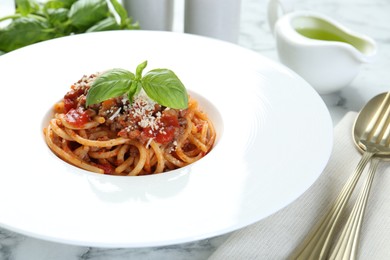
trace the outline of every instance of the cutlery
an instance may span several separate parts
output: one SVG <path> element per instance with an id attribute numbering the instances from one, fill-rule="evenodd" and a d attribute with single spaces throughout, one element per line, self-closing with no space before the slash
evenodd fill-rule
<path id="1" fill-rule="evenodd" d="M 327 259 L 329 250 L 341 215 L 363 171 L 367 164 L 374 155 L 379 156 L 385 156 L 390 154 L 390 148 L 386 148 L 381 141 L 389 135 L 388 127 L 390 119 L 389 112 L 390 114 L 390 93 L 386 92 L 378 95 L 371 99 L 363 108 L 360 112 L 355 121 L 353 129 L 353 138 L 356 139 L 359 146 L 363 153 L 362 157 L 357 166 L 354 172 L 349 178 L 339 194 L 329 212 L 324 217 L 309 233 L 302 243 L 293 254 L 292 259 Z M 371 171 L 375 171 L 375 160 L 371 167 Z"/>
<path id="2" fill-rule="evenodd" d="M 385 95 L 380 95 L 378 98 L 378 103 L 382 97 L 384 97 L 383 102 L 384 106 L 383 114 L 384 112 L 383 118 L 387 121 L 383 121 L 384 125 L 374 133 L 373 137 L 374 143 L 368 143 L 360 141 L 357 137 L 357 135 L 354 135 L 354 140 L 355 144 L 361 152 L 369 150 L 376 151 L 376 156 L 371 161 L 370 167 L 366 181 L 357 199 L 345 226 L 336 244 L 330 257 L 330 259 L 356 259 L 360 231 L 366 206 L 375 173 L 381 157 L 390 155 L 390 149 L 389 145 L 390 141 L 390 129 L 389 125 L 390 117 L 389 92 Z M 362 114 L 361 116 L 366 117 L 358 122 L 364 124 L 370 115 L 366 115 Z M 356 126 L 356 128 L 361 128 L 361 126 Z"/>

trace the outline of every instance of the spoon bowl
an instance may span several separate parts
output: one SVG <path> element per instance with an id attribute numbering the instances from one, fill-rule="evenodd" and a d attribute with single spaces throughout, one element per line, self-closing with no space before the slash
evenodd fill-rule
<path id="1" fill-rule="evenodd" d="M 378 116 L 385 116 L 385 113 L 390 114 L 390 107 L 388 104 L 390 101 L 390 92 L 385 92 L 387 93 L 382 93 L 372 98 L 359 113 L 355 121 L 353 128 L 353 140 L 355 145 L 360 152 L 364 153 L 367 149 L 367 145 L 361 142 L 361 139 L 364 135 L 368 125 L 370 128 L 370 124 Z M 375 156 L 388 161 L 390 160 L 390 150 L 389 143 L 387 140 L 387 144 L 382 144 L 385 146 L 381 146 L 375 154 Z M 383 129 L 381 139 L 388 138 L 390 129 Z M 389 125 L 389 118 L 387 121 L 383 121 L 383 125 Z M 377 130 L 376 136 L 377 135 L 376 139 L 379 139 L 379 134 Z M 382 111 L 382 115 L 379 112 Z"/>

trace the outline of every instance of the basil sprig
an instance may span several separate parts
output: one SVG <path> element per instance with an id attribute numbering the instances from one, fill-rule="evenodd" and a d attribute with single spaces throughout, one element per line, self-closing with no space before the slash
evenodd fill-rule
<path id="1" fill-rule="evenodd" d="M 0 22 L 5 21 L 9 21 L 8 25 L 4 27 L 0 27 L 0 55 L 31 44 L 51 39 L 69 35 L 91 32 L 114 30 L 126 30 L 139 29 L 138 22 L 133 23 L 132 17 L 128 17 L 127 11 L 118 0 L 52 0 L 48 1 L 28 0 L 15 0 L 16 8 L 15 13 L 0 18 Z"/>
<path id="2" fill-rule="evenodd" d="M 86 106 L 88 106 L 99 103 L 108 99 L 120 96 L 127 94 L 129 100 L 132 102 L 135 95 L 143 89 L 150 98 L 159 104 L 166 107 L 177 109 L 184 109 L 188 107 L 188 95 L 186 89 L 183 84 L 173 71 L 166 69 L 154 69 L 148 72 L 142 77 L 142 73 L 147 65 L 147 60 L 136 67 L 136 74 L 126 70 L 117 68 L 107 71 L 95 79 L 90 88 L 86 98 Z"/>

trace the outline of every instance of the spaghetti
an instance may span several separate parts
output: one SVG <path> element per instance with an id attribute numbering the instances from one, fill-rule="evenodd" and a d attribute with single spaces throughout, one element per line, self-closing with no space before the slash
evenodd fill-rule
<path id="1" fill-rule="evenodd" d="M 84 76 L 77 82 L 73 84 L 62 100 L 54 105 L 54 116 L 44 130 L 45 140 L 52 151 L 63 160 L 80 168 L 97 173 L 115 175 L 144 175 L 160 173 L 179 168 L 195 162 L 204 156 L 212 149 L 216 136 L 215 130 L 207 115 L 201 111 L 196 100 L 189 98 L 188 108 L 180 110 L 164 107 L 154 102 L 142 91 L 135 97 L 131 104 L 126 95 L 109 99 L 97 104 L 86 107 L 86 95 L 97 75 L 93 74 L 89 76 Z"/>

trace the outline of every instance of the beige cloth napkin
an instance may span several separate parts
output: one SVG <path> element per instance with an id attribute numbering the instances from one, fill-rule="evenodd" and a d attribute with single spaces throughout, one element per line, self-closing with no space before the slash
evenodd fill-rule
<path id="1" fill-rule="evenodd" d="M 351 135 L 351 131 L 357 112 L 349 112 L 334 129 L 334 147 L 328 164 L 319 178 L 306 192 L 295 201 L 280 211 L 267 218 L 247 227 L 232 233 L 228 238 L 211 256 L 208 260 L 231 259 L 286 259 L 294 250 L 304 238 L 311 228 L 322 216 L 327 211 L 348 178 L 353 172 L 362 155 L 354 147 Z M 374 178 L 361 232 L 358 259 L 390 259 L 390 164 L 382 161 Z M 355 201 L 356 196 L 360 191 L 361 184 L 365 181 L 367 174 L 364 172 L 353 194 L 343 217 L 344 222 L 347 218 Z"/>

